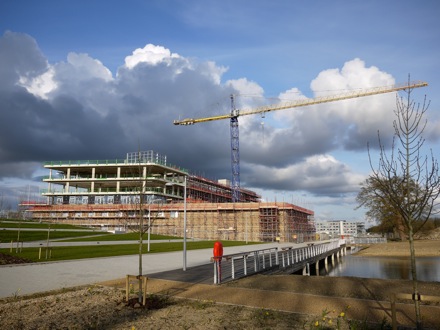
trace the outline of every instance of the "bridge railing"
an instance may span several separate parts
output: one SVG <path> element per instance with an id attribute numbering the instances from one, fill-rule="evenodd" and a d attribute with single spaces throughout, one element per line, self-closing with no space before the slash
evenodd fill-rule
<path id="1" fill-rule="evenodd" d="M 383 243 L 387 243 L 387 238 L 383 237 L 355 237 L 354 240 L 354 244 L 374 244 Z"/>
<path id="2" fill-rule="evenodd" d="M 281 249 L 277 247 L 246 252 L 224 255 L 222 259 L 214 262 L 214 283 L 217 284 L 274 269 L 286 268 L 296 263 L 313 258 L 330 251 L 338 248 L 346 242 L 342 240 L 335 240 L 328 242 L 320 242 L 310 243 L 306 246 L 300 247 L 285 247 Z"/>
<path id="3" fill-rule="evenodd" d="M 279 264 L 278 255 L 278 248 L 270 248 L 268 249 L 264 249 L 247 252 L 238 253 L 226 255 L 223 256 L 222 260 L 214 262 L 214 283 L 218 284 L 225 281 L 237 279 L 243 277 L 270 269 Z"/>
<path id="4" fill-rule="evenodd" d="M 338 248 L 346 242 L 342 240 L 335 240 L 329 242 L 321 243 L 309 244 L 305 247 L 295 248 L 285 248 L 278 252 L 278 257 L 281 261 L 278 268 L 286 268 L 296 263 L 301 262 L 305 260 L 313 258 Z"/>

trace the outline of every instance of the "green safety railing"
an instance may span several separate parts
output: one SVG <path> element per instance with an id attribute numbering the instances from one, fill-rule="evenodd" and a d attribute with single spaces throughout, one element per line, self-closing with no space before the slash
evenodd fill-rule
<path id="1" fill-rule="evenodd" d="M 80 166 L 99 165 L 137 165 L 138 163 L 129 162 L 125 159 L 116 159 L 112 160 L 78 160 L 52 161 L 48 161 L 44 162 L 44 166 L 72 166 L 76 165 Z M 160 161 L 154 160 L 150 160 L 145 163 L 139 163 L 142 164 L 151 163 L 156 164 L 177 170 L 184 172 L 188 174 L 189 172 L 187 169 L 171 164 Z"/>

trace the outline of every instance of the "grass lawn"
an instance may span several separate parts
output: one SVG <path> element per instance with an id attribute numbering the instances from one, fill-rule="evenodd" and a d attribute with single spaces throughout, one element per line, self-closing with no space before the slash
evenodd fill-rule
<path id="1" fill-rule="evenodd" d="M 67 242 L 98 241 L 119 241 L 128 240 L 139 241 L 139 234 L 135 232 L 120 234 L 115 234 L 104 231 L 96 230 L 92 230 L 86 227 L 68 225 L 50 224 L 50 239 L 62 239 Z M 49 225 L 48 223 L 27 222 L 19 221 L 0 221 L 0 242 L 6 242 L 17 241 L 18 237 L 18 230 L 10 230 L 20 228 L 19 240 L 25 242 L 47 240 Z M 150 238 L 152 240 L 159 240 L 182 239 L 178 237 L 162 235 L 156 235 L 152 234 Z M 146 233 L 144 237 L 147 237 Z"/>
<path id="2" fill-rule="evenodd" d="M 130 241 L 128 240 L 139 241 L 139 233 L 133 232 L 121 234 L 115 234 L 104 232 L 100 236 L 92 237 L 77 238 L 65 240 L 62 241 L 70 242 L 91 241 Z M 151 240 L 168 240 L 183 239 L 180 237 L 161 235 L 151 234 L 150 237 Z M 147 238 L 147 234 L 143 235 L 145 241 Z"/>
<path id="3" fill-rule="evenodd" d="M 15 220 L 8 220 L 2 219 L 0 222 L 0 228 L 29 228 L 36 229 L 47 230 L 49 226 L 49 223 L 41 222 L 43 223 L 33 221 Z M 91 229 L 87 227 L 81 226 L 77 226 L 65 224 L 58 224 L 50 223 L 50 229 L 65 229 L 84 230 L 91 231 Z"/>
<path id="4" fill-rule="evenodd" d="M 83 246 L 61 247 L 50 247 L 51 261 L 70 260 L 88 258 L 118 256 L 139 254 L 139 246 L 137 243 L 139 239 L 139 233 L 134 232 L 122 234 L 114 234 L 98 230 L 92 231 L 86 227 L 66 225 L 50 224 L 50 231 L 49 236 L 50 240 L 63 239 L 63 242 L 96 242 L 96 245 Z M 23 248 L 20 253 L 15 253 L 16 249 L 16 243 L 13 244 L 12 252 L 9 247 L 0 250 L 1 253 L 7 254 L 31 260 L 36 262 L 41 261 L 49 261 L 45 258 L 46 254 L 46 241 L 48 237 L 49 223 L 42 223 L 18 220 L 0 220 L 0 242 L 5 243 L 16 242 L 19 235 L 19 241 L 23 242 L 42 241 L 41 252 L 41 259 L 39 259 L 40 251 L 40 247 L 30 248 Z M 150 252 L 147 252 L 147 234 L 144 235 L 143 253 L 152 253 L 178 251 L 183 250 L 183 245 L 181 241 L 177 242 L 172 240 L 182 239 L 178 237 L 150 234 L 150 240 L 168 240 L 168 242 L 160 243 L 150 243 Z M 187 240 L 187 250 L 213 248 L 214 241 L 195 241 Z M 99 242 L 118 241 L 130 241 L 132 240 L 134 244 L 112 245 L 99 245 Z M 244 245 L 247 243 L 240 241 L 222 241 L 224 247 Z M 260 244 L 257 242 L 250 242 L 247 244 Z M 20 234 L 16 228 L 20 228 Z"/>
<path id="5" fill-rule="evenodd" d="M 48 230 L 43 231 L 35 230 L 20 230 L 20 234 L 18 237 L 18 230 L 10 230 L 0 229 L 0 242 L 7 243 L 12 241 L 16 242 L 19 236 L 19 241 L 28 242 L 34 241 L 47 240 Z M 86 231 L 59 231 L 50 229 L 50 240 L 57 239 L 66 238 L 79 237 L 93 235 L 102 235 L 102 232 Z"/>
<path id="6" fill-rule="evenodd" d="M 77 259 L 130 255 L 139 254 L 139 244 L 125 244 L 123 245 L 108 245 L 84 246 L 62 247 L 54 247 L 50 248 L 50 252 L 51 256 L 50 261 L 70 260 Z M 45 259 L 46 251 L 44 245 L 41 249 L 41 259 L 39 260 L 39 254 L 40 248 L 23 248 L 21 252 L 15 254 L 15 246 L 10 253 L 10 249 L 0 249 L 0 252 L 6 254 L 28 259 L 37 262 L 49 261 Z M 147 252 L 147 244 L 143 243 L 143 253 L 153 253 L 179 251 L 183 250 L 183 246 L 182 242 L 152 243 L 150 245 L 150 252 Z M 214 245 L 214 241 L 187 241 L 187 250 L 204 249 L 212 249 Z M 246 243 L 241 241 L 221 241 L 224 247 L 245 245 Z M 249 244 L 260 244 L 257 242 L 247 243 Z"/>

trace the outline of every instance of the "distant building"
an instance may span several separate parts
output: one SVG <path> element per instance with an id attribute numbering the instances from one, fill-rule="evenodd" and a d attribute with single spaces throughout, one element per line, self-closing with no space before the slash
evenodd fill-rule
<path id="1" fill-rule="evenodd" d="M 336 220 L 332 221 L 319 221 L 315 223 L 316 231 L 319 235 L 319 233 L 327 234 L 332 237 L 348 236 L 357 236 L 362 235 L 366 233 L 365 228 L 365 222 L 352 222 L 344 220 Z"/>

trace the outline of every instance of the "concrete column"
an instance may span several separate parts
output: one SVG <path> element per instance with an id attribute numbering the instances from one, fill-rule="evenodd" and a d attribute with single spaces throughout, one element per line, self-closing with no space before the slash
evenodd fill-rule
<path id="1" fill-rule="evenodd" d="M 95 178 L 96 168 L 92 168 L 92 176 L 91 181 L 92 179 L 90 192 L 92 192 L 93 194 L 95 186 L 95 181 L 94 183 Z"/>
<path id="2" fill-rule="evenodd" d="M 143 172 L 142 176 L 143 174 L 142 188 L 142 192 L 145 193 L 146 189 L 146 182 L 147 172 L 147 168 L 145 165 L 143 168 Z"/>
<path id="3" fill-rule="evenodd" d="M 303 269 L 303 275 L 310 276 L 310 265 L 308 262 Z"/>
<path id="4" fill-rule="evenodd" d="M 116 186 L 116 192 L 119 193 L 120 191 L 120 180 L 121 168 L 119 167 L 117 167 L 117 171 L 116 175 L 117 179 Z"/>
<path id="5" fill-rule="evenodd" d="M 318 260 L 315 265 L 316 275 L 319 276 L 319 260 Z"/>
<path id="6" fill-rule="evenodd" d="M 51 182 L 48 182 L 48 193 L 51 193 Z M 49 174 L 49 179 L 52 179 L 52 169 L 50 169 Z"/>
<path id="7" fill-rule="evenodd" d="M 66 181 L 65 187 L 65 191 L 63 192 L 67 193 L 69 192 L 70 184 L 70 182 L 68 181 Z M 70 168 L 68 168 L 66 174 L 66 179 L 68 180 L 70 180 Z"/>

